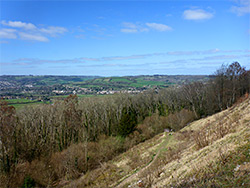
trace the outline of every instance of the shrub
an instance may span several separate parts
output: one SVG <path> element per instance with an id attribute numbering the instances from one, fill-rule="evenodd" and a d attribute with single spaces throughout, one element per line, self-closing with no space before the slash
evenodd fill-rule
<path id="1" fill-rule="evenodd" d="M 35 181 L 29 176 L 27 176 L 24 180 L 24 182 L 22 186 L 22 188 L 31 188 L 35 187 Z"/>
<path id="2" fill-rule="evenodd" d="M 206 127 L 208 126 L 205 127 L 202 129 L 195 132 L 194 133 L 194 140 L 196 144 L 196 147 L 198 150 L 209 145 L 210 143 L 210 132 L 208 128 Z"/>
<path id="3" fill-rule="evenodd" d="M 186 109 L 182 109 L 181 111 L 170 114 L 167 118 L 168 121 L 171 128 L 176 131 L 179 130 L 184 127 L 190 122 L 191 122 L 195 119 L 195 115 L 194 112 L 191 111 Z"/>

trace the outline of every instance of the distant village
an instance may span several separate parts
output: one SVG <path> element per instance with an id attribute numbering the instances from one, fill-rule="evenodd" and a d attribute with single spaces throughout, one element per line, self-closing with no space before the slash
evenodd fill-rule
<path id="1" fill-rule="evenodd" d="M 66 85 L 50 86 L 37 87 L 30 84 L 25 85 L 21 86 L 9 83 L 9 82 L 4 81 L 0 81 L 0 97 L 6 99 L 15 99 L 26 98 L 32 100 L 37 100 L 44 101 L 49 100 L 50 95 L 51 96 L 61 96 L 73 94 L 86 95 L 110 95 L 118 93 L 131 93 L 135 94 L 140 93 L 148 89 L 149 87 L 150 86 L 145 86 L 141 88 L 137 89 L 139 88 L 130 87 L 126 89 L 125 88 L 118 90 L 112 89 L 114 88 L 106 88 L 102 87 L 98 88 L 82 88 L 78 86 L 70 86 Z"/>

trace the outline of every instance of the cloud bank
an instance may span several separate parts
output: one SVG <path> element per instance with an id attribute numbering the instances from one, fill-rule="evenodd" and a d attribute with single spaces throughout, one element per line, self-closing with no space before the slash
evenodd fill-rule
<path id="1" fill-rule="evenodd" d="M 10 29 L 2 28 L 4 29 L 0 29 L 0 38 L 11 39 L 16 39 L 17 38 L 16 31 L 15 29 Z"/>
<path id="2" fill-rule="evenodd" d="M 22 28 L 28 30 L 32 30 L 36 29 L 36 26 L 34 24 L 30 23 L 26 23 L 19 21 L 11 21 L 5 22 L 7 21 L 1 21 L 1 24 L 7 26 L 11 27 Z"/>
<path id="3" fill-rule="evenodd" d="M 62 27 L 54 26 L 42 27 L 38 27 L 35 25 L 31 23 L 27 23 L 19 21 L 6 21 L 4 20 L 0 22 L 0 24 L 8 28 L 4 28 L 0 29 L 0 38 L 7 39 L 16 39 L 34 41 L 43 42 L 47 42 L 49 41 L 49 37 L 55 37 L 59 35 L 63 34 L 68 31 L 66 28 Z"/>
<path id="4" fill-rule="evenodd" d="M 31 65 L 38 64 L 84 64 L 93 62 L 98 62 L 98 66 L 100 62 L 104 62 L 104 63 L 112 61 L 114 61 L 118 62 L 118 61 L 131 60 L 144 59 L 148 57 L 159 56 L 175 56 L 179 59 L 181 55 L 182 56 L 186 56 L 186 60 L 195 61 L 219 60 L 237 59 L 244 58 L 249 58 L 249 50 L 228 50 L 210 49 L 212 50 L 192 51 L 171 51 L 163 53 L 156 53 L 140 54 L 124 56 L 107 56 L 97 58 L 79 57 L 81 58 L 68 59 L 50 60 L 34 58 L 22 58 L 11 61 L 13 62 L 5 63 L 7 66 L 7 64 L 24 65 L 33 64 Z M 38 35 L 36 40 L 45 40 L 45 39 L 39 36 Z M 33 36 L 26 35 L 22 36 L 28 38 Z M 183 57 L 181 57 L 181 62 L 183 59 Z M 237 54 L 232 54 L 232 53 L 236 53 Z M 194 56 L 196 57 L 191 57 Z M 198 57 L 201 56 L 203 57 Z"/>
<path id="5" fill-rule="evenodd" d="M 237 4 L 231 7 L 231 12 L 235 13 L 238 16 L 242 16 L 246 14 L 249 14 L 250 12 L 250 0 L 237 0 L 235 1 L 236 3 Z"/>

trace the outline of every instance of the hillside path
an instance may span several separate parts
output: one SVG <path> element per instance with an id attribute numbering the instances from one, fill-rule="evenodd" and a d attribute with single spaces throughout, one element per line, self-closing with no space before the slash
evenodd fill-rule
<path id="1" fill-rule="evenodd" d="M 163 138 L 164 140 L 159 147 L 159 148 L 155 156 L 154 156 L 152 161 L 148 164 L 142 168 L 122 181 L 117 185 L 114 187 L 118 188 L 122 188 L 123 187 L 128 183 L 140 176 L 140 174 L 141 174 L 146 170 L 152 165 L 153 165 L 156 160 L 160 154 L 161 150 L 167 145 L 169 141 L 172 136 L 171 137 L 168 133 L 164 133 L 164 138 Z"/>

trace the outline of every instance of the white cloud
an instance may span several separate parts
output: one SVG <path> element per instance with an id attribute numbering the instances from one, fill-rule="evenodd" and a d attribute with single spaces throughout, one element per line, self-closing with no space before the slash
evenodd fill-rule
<path id="1" fill-rule="evenodd" d="M 172 28 L 166 25 L 157 23 L 146 23 L 146 24 L 148 27 L 158 31 L 162 31 L 160 32 L 164 31 L 168 31 L 173 29 Z"/>
<path id="2" fill-rule="evenodd" d="M 238 16 L 240 16 L 250 13 L 250 0 L 237 0 L 236 2 L 236 6 L 232 6 L 231 8 L 231 12 L 235 13 Z"/>
<path id="3" fill-rule="evenodd" d="M 241 16 L 245 14 L 250 13 L 250 7 L 248 6 L 240 6 L 242 7 L 233 6 L 231 9 L 231 11 L 239 16 Z"/>
<path id="4" fill-rule="evenodd" d="M 40 31 L 44 33 L 51 34 L 49 35 L 55 36 L 57 34 L 62 34 L 68 31 L 67 30 L 67 29 L 63 27 L 59 27 L 51 26 L 47 28 L 41 28 Z"/>
<path id="5" fill-rule="evenodd" d="M 141 24 L 136 24 L 129 22 L 124 22 L 122 23 L 123 27 L 120 31 L 124 33 L 133 33 L 142 32 L 146 31 L 145 28 L 143 28 Z"/>
<path id="6" fill-rule="evenodd" d="M 190 55 L 199 55 L 208 54 L 212 54 L 220 52 L 225 52 L 227 51 L 223 51 L 219 49 L 215 48 L 216 49 L 205 50 L 197 51 L 193 50 L 195 51 L 171 51 L 166 54 L 169 55 L 174 55 L 178 56 L 183 55 L 185 56 Z M 233 52 L 235 52 L 234 50 Z"/>
<path id="7" fill-rule="evenodd" d="M 164 24 L 156 23 L 144 23 L 146 24 L 139 23 L 133 24 L 135 23 L 128 22 L 124 22 L 122 23 L 123 27 L 120 31 L 124 33 L 132 33 L 143 32 L 147 32 L 151 30 L 149 29 L 152 29 L 158 31 L 167 31 L 172 30 L 172 28 Z"/>
<path id="8" fill-rule="evenodd" d="M 6 21 L 4 20 L 0 22 L 0 23 L 6 27 L 9 27 L 7 28 L 0 29 L 0 38 L 13 39 L 29 40 L 36 41 L 45 42 L 49 41 L 48 37 L 55 37 L 60 34 L 62 34 L 68 31 L 66 28 L 62 27 L 54 26 L 42 27 L 38 27 L 31 23 L 27 23 L 19 21 Z M 16 29 L 11 29 L 11 28 L 15 28 Z"/>
<path id="9" fill-rule="evenodd" d="M 47 42 L 50 40 L 44 36 L 35 34 L 31 34 L 27 33 L 19 32 L 19 35 L 22 40 L 30 40 L 34 41 Z"/>
<path id="10" fill-rule="evenodd" d="M 121 32 L 126 33 L 137 33 L 139 31 L 137 29 L 125 28 L 121 29 Z"/>
<path id="11" fill-rule="evenodd" d="M 106 57 L 102 57 L 101 60 L 106 61 L 121 60 L 137 59 L 142 59 L 146 57 L 147 56 L 149 55 L 130 55 L 128 56 L 120 56 Z"/>
<path id="12" fill-rule="evenodd" d="M 188 56 L 211 55 L 216 54 L 241 53 L 245 53 L 243 54 L 250 52 L 247 50 L 221 50 L 217 48 L 213 49 L 206 50 L 182 51 L 173 51 L 157 53 L 138 54 L 125 56 L 115 56 L 107 57 L 93 58 L 83 57 L 79 60 L 90 61 L 98 62 L 105 61 L 125 60 L 134 59 L 143 59 L 148 57 L 163 56 L 169 55 L 170 56 Z M 229 57 L 231 58 L 233 56 L 226 55 L 222 58 Z M 219 56 L 216 56 L 217 59 Z M 223 56 L 220 56 L 221 57 Z"/>
<path id="13" fill-rule="evenodd" d="M 183 13 L 183 18 L 187 20 L 204 20 L 211 19 L 213 17 L 213 13 L 211 13 L 201 9 L 195 9 L 193 10 L 185 10 Z"/>
<path id="14" fill-rule="evenodd" d="M 31 58 L 20 58 L 15 60 L 14 61 L 13 59 L 12 64 L 19 65 L 27 65 L 44 64 L 66 64 L 79 63 L 83 63 L 85 62 L 78 58 L 70 59 L 63 59 L 53 60 L 47 59 Z"/>
<path id="15" fill-rule="evenodd" d="M 92 58 L 84 57 L 79 59 L 82 59 L 80 60 L 89 61 L 100 61 L 100 58 Z"/>
<path id="16" fill-rule="evenodd" d="M 135 24 L 130 22 L 123 22 L 122 25 L 127 28 L 135 29 L 138 28 L 138 25 Z"/>
<path id="17" fill-rule="evenodd" d="M 4 29 L 0 29 L 0 38 L 11 39 L 16 39 L 17 37 L 16 33 L 15 35 L 16 30 L 14 29 L 10 29 L 2 28 Z"/>
<path id="18" fill-rule="evenodd" d="M 114 56 L 106 57 L 94 58 L 90 58 L 84 57 L 80 58 L 80 60 L 89 61 L 94 61 L 98 62 L 103 61 L 108 61 L 123 60 L 137 59 L 141 59 L 145 58 L 149 56 L 151 56 L 154 54 L 138 54 L 136 55 L 120 56 Z"/>
<path id="19" fill-rule="evenodd" d="M 189 60 L 196 61 L 200 61 L 215 60 L 223 60 L 232 59 L 230 60 L 234 59 L 238 59 L 246 56 L 244 55 L 218 55 L 216 56 L 206 56 L 202 58 L 197 58 L 191 59 Z"/>
<path id="20" fill-rule="evenodd" d="M 18 28 L 22 28 L 28 30 L 32 30 L 36 29 L 36 26 L 35 25 L 31 23 L 27 23 L 19 21 L 11 21 L 5 22 L 7 21 L 3 21 L 0 23 L 6 26 Z"/>

